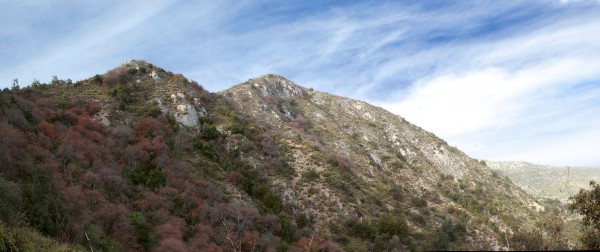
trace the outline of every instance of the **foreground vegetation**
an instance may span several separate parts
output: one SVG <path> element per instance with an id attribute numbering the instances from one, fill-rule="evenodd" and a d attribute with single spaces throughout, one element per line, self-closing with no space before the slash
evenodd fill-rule
<path id="1" fill-rule="evenodd" d="M 594 250 L 600 250 L 600 208 L 598 207 L 600 204 L 600 184 L 594 181 L 590 181 L 590 190 L 582 190 L 577 194 L 571 197 L 570 196 L 569 209 L 571 211 L 581 214 L 582 218 L 582 227 L 581 246 L 583 249 Z"/>
<path id="2" fill-rule="evenodd" d="M 19 226 L 27 226 L 46 236 L 71 244 L 79 244 L 99 250 L 148 250 L 152 249 L 182 251 L 194 248 L 242 250 L 288 249 L 294 247 L 326 245 L 321 239 L 319 244 L 305 244 L 312 238 L 320 236 L 305 217 L 282 211 L 279 196 L 269 192 L 269 186 L 260 175 L 249 166 L 228 155 L 221 143 L 223 137 L 209 125 L 208 118 L 202 132 L 194 132 L 178 125 L 167 115 L 139 119 L 130 126 L 108 127 L 91 118 L 99 111 L 97 102 L 78 99 L 56 101 L 31 89 L 0 92 L 0 141 L 2 169 L 0 175 L 0 220 L 2 224 L 2 250 L 36 250 L 36 246 L 54 246 L 45 239 L 29 239 Z M 220 182 L 229 180 L 249 194 L 256 204 L 233 200 L 225 195 L 226 190 Z M 202 178 L 207 173 L 215 176 Z"/>

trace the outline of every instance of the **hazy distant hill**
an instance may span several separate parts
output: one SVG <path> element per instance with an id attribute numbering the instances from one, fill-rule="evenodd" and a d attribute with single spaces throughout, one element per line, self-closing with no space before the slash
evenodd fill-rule
<path id="1" fill-rule="evenodd" d="M 540 197 L 560 200 L 562 202 L 566 202 L 570 196 L 575 194 L 581 189 L 588 189 L 590 180 L 600 181 L 600 168 L 566 167 L 558 167 L 513 161 L 485 161 L 490 168 L 509 178 L 515 183 L 531 194 Z"/>

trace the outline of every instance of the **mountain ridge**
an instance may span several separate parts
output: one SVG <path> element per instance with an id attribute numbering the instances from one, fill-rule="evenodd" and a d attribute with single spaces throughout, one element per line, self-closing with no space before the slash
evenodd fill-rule
<path id="1" fill-rule="evenodd" d="M 491 168 L 503 175 L 508 177 L 530 194 L 543 199 L 547 199 L 558 200 L 564 203 L 568 201 L 569 197 L 576 194 L 579 190 L 588 188 L 590 180 L 600 181 L 600 168 L 563 166 L 563 167 L 536 164 L 522 161 L 491 161 L 485 160 L 486 164 Z"/>
<path id="2" fill-rule="evenodd" d="M 348 134 L 355 141 L 364 139 L 367 143 L 359 143 L 361 147 L 367 148 L 369 153 L 362 154 L 351 151 L 343 140 L 336 142 L 332 133 L 328 136 L 320 135 L 319 138 L 332 139 L 324 142 L 334 142 L 334 146 L 325 147 L 331 150 L 341 150 L 338 154 L 345 155 L 358 167 L 365 169 L 363 173 L 357 172 L 362 178 L 371 183 L 382 165 L 380 156 L 389 160 L 396 156 L 419 156 L 418 152 L 425 155 L 425 159 L 410 165 L 428 166 L 432 164 L 443 174 L 435 175 L 436 170 L 423 170 L 417 171 L 425 177 L 432 176 L 446 177 L 456 182 L 460 181 L 464 174 L 470 173 L 469 169 L 476 167 L 482 170 L 487 170 L 474 159 L 458 160 L 447 157 L 454 155 L 465 155 L 461 151 L 449 146 L 442 140 L 430 133 L 422 130 L 406 130 L 413 126 L 402 118 L 377 107 L 368 104 L 364 102 L 309 90 L 304 100 L 297 101 L 301 108 L 295 112 L 308 121 L 319 120 L 324 114 L 328 117 L 351 114 L 353 118 L 339 118 L 333 119 L 341 123 L 327 128 L 337 128 L 336 134 L 344 135 L 343 132 L 354 131 Z M 250 104 L 246 103 L 241 108 L 256 108 L 252 110 L 244 110 L 243 113 L 249 113 L 259 117 L 267 122 L 275 124 L 280 128 L 285 128 L 285 124 L 281 126 L 279 118 L 273 111 L 279 110 L 280 114 L 294 114 L 294 109 L 290 109 L 288 105 L 276 104 L 271 111 L 266 110 L 264 105 L 258 104 L 251 104 L 255 96 L 270 97 L 265 93 L 253 93 L 251 89 L 254 84 L 248 81 L 250 85 L 239 85 L 247 89 L 240 89 L 227 90 L 237 102 L 250 101 Z M 400 153 L 392 155 L 377 153 L 377 148 L 369 145 L 369 139 L 377 138 L 378 140 L 387 141 L 389 146 L 399 146 L 403 144 L 409 144 L 424 139 L 423 137 L 433 137 L 434 142 L 415 149 L 408 146 L 399 149 Z M 434 190 L 436 182 L 425 182 L 423 177 L 417 178 L 424 190 Z M 365 120 L 363 127 L 345 127 L 344 123 L 357 120 Z M 370 131 L 365 132 L 361 129 L 377 128 L 387 133 L 383 136 L 376 136 Z M 544 209 L 539 204 L 531 202 L 521 204 L 529 206 L 535 206 L 535 209 Z M 329 111 L 319 110 L 315 108 L 341 108 L 341 110 Z M 389 126 L 383 126 L 388 123 L 395 125 L 402 125 L 403 130 Z M 494 176 L 490 169 L 486 176 Z M 273 120 L 264 120 L 273 114 Z M 399 141 L 393 142 L 397 139 L 408 139 L 408 141 Z M 381 111 L 387 115 L 383 116 L 376 111 Z M 394 162 L 402 162 L 399 157 Z M 394 165 L 383 164 L 384 169 L 388 166 Z M 306 100 L 309 106 L 303 106 Z M 288 115 L 287 120 L 293 121 Z M 376 122 L 381 119 L 383 124 Z M 389 144 L 390 139 L 393 143 Z"/>
<path id="3" fill-rule="evenodd" d="M 307 89 L 278 75 L 270 74 L 254 78 L 218 93 L 207 92 L 197 83 L 143 61 L 132 60 L 102 74 L 74 83 L 59 80 L 22 89 L 2 92 L 0 126 L 30 137 L 32 150 L 49 149 L 42 156 L 57 163 L 39 172 L 47 172 L 86 193 L 96 190 L 85 182 L 109 171 L 126 193 L 108 191 L 107 196 L 96 196 L 120 208 L 120 225 L 137 229 L 125 242 L 90 209 L 83 210 L 85 219 L 77 212 L 64 212 L 73 219 L 83 218 L 85 226 L 58 226 L 59 231 L 78 234 L 84 231 L 95 234 L 94 245 L 105 249 L 117 243 L 123 249 L 173 248 L 174 244 L 182 248 L 193 249 L 200 245 L 227 248 L 231 250 L 248 250 L 258 243 L 260 250 L 302 248 L 316 237 L 323 240 L 316 245 L 323 250 L 347 249 L 352 251 L 394 249 L 400 250 L 505 249 L 516 246 L 508 241 L 509 237 L 516 241 L 523 230 L 541 226 L 565 210 L 538 201 L 514 184 L 434 135 L 408 122 L 400 116 L 364 102 Z M 73 196 L 73 191 L 58 190 L 64 185 L 50 181 L 58 202 L 70 210 L 77 201 L 63 200 Z M 72 148 L 82 142 L 100 149 L 110 149 L 97 158 L 85 148 Z M 9 184 L 24 178 L 6 172 Z M 72 243 L 86 244 L 81 235 L 73 235 Z M 180 236 L 165 235 L 166 228 L 178 230 Z M 26 165 L 11 159 L 11 169 Z M 210 236 L 194 230 L 201 226 Z M 53 228 L 43 234 L 57 236 Z M 30 216 L 26 220 L 33 223 L 38 217 Z M 90 174 L 84 181 L 78 173 Z M 38 163 L 32 156 L 27 162 Z M 107 167 L 96 167 L 105 162 Z"/>

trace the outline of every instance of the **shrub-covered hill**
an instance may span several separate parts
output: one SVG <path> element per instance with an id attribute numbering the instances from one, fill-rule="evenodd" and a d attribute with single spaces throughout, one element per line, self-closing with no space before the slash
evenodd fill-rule
<path id="1" fill-rule="evenodd" d="M 572 167 L 558 167 L 534 164 L 525 162 L 511 161 L 485 161 L 488 166 L 500 174 L 506 176 L 530 194 L 544 199 L 557 200 L 566 203 L 570 197 L 576 194 L 582 189 L 588 189 L 590 180 L 600 181 L 600 168 Z"/>
<path id="2" fill-rule="evenodd" d="M 93 249 L 97 251 L 132 250 L 181 251 L 203 250 L 210 251 L 369 251 L 534 248 L 567 248 L 560 234 L 560 209 L 541 205 L 511 182 L 429 133 L 384 110 L 362 102 L 305 89 L 279 76 L 267 75 L 241 84 L 221 93 L 209 93 L 196 83 L 142 61 L 129 61 L 107 73 L 77 82 L 58 80 L 0 92 L 0 250 L 22 250 L 30 247 L 18 235 L 34 234 L 47 237 L 37 239 L 43 247 L 60 246 L 66 250 Z"/>

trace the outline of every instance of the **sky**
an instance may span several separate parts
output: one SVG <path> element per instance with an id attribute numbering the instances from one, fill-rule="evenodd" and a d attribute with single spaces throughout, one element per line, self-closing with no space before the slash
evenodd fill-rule
<path id="1" fill-rule="evenodd" d="M 600 166 L 600 0 L 556 0 L 452 1 L 434 0 L 412 1 L 259 1 L 191 1 L 35 0 L 2 0 L 0 7 L 0 88 L 10 87 L 16 78 L 23 87 L 35 80 L 49 82 L 53 76 L 76 81 L 107 71 L 130 59 L 142 59 L 198 82 L 209 91 L 217 92 L 252 78 L 269 73 L 279 74 L 300 85 L 322 91 L 365 101 L 384 108 L 433 133 L 475 158 L 493 160 L 513 160 L 560 166 Z"/>

